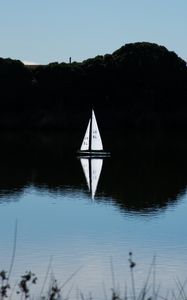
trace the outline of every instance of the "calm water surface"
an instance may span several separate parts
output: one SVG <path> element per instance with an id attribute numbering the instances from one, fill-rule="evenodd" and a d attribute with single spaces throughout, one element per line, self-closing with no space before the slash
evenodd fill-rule
<path id="1" fill-rule="evenodd" d="M 83 267 L 65 287 L 64 292 L 65 296 L 72 289 L 72 297 L 77 298 L 78 289 L 86 295 L 91 291 L 93 296 L 103 298 L 105 285 L 108 296 L 114 284 L 123 292 L 126 283 L 130 283 L 130 273 L 128 263 L 128 252 L 133 250 L 133 257 L 136 262 L 135 273 L 137 288 L 143 283 L 154 255 L 156 255 L 156 271 L 158 283 L 162 283 L 164 289 L 173 287 L 176 276 L 183 280 L 187 277 L 186 265 L 187 261 L 187 241 L 186 237 L 187 219 L 187 194 L 186 190 L 187 180 L 187 134 L 170 132 L 159 134 L 137 133 L 131 132 L 126 133 L 104 132 L 103 137 L 104 144 L 112 153 L 111 157 L 103 160 L 102 168 L 94 199 L 92 199 L 80 160 L 76 156 L 76 149 L 81 145 L 82 133 L 67 132 L 55 134 L 19 134 L 1 133 L 0 164 L 1 162 L 0 179 L 0 268 L 8 270 L 10 265 L 13 245 L 15 220 L 18 220 L 18 230 L 16 256 L 11 277 L 12 284 L 27 270 L 31 270 L 37 274 L 39 280 L 36 289 L 37 295 L 41 289 L 48 265 L 51 259 L 51 271 L 61 284 L 78 268 Z M 111 259 L 115 274 L 115 284 L 112 280 Z"/>

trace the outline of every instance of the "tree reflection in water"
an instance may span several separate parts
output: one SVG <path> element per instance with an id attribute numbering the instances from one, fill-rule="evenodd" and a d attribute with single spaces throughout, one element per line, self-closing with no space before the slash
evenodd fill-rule
<path id="1" fill-rule="evenodd" d="M 187 182 L 187 141 L 185 132 L 146 133 L 144 132 L 105 132 L 104 137 L 106 146 L 112 153 L 111 158 L 105 160 L 100 179 L 98 184 L 96 196 L 96 201 L 108 201 L 112 199 L 113 204 L 117 205 L 121 209 L 133 213 L 142 213 L 149 214 L 153 212 L 158 212 L 169 205 L 173 205 L 178 200 L 178 196 L 185 191 Z M 0 177 L 0 197 L 1 201 L 9 201 L 10 195 L 15 196 L 14 199 L 19 199 L 19 194 L 23 192 L 25 187 L 32 185 L 38 188 L 47 189 L 52 193 L 58 191 L 62 193 L 67 186 L 76 190 L 86 188 L 86 182 L 79 162 L 76 156 L 76 151 L 79 146 L 82 132 L 46 133 L 7 133 L 1 133 L 0 164 L 1 164 Z"/>

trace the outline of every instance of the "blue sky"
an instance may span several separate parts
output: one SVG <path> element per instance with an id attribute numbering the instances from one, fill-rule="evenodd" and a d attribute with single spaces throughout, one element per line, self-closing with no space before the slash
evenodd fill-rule
<path id="1" fill-rule="evenodd" d="M 67 62 L 71 55 L 72 60 L 81 61 L 87 58 L 101 54 L 111 53 L 126 43 L 140 41 L 154 42 L 165 46 L 170 50 L 174 51 L 183 59 L 187 60 L 187 0 L 29 0 L 0 0 L 0 57 L 7 57 L 44 64 L 54 61 Z"/>

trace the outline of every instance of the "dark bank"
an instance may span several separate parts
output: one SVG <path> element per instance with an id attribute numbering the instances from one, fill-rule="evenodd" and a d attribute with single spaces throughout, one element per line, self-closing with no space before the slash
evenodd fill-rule
<path id="1" fill-rule="evenodd" d="M 60 63 L 54 62 L 47 65 L 25 66 L 19 61 L 8 59 L 0 59 L 0 82 L 1 92 L 0 129 L 8 129 L 59 129 L 84 128 L 90 113 L 90 109 L 94 107 L 100 120 L 101 128 L 119 129 L 130 128 L 156 129 L 177 128 L 187 128 L 187 69 L 186 62 L 179 57 L 173 52 L 168 50 L 163 46 L 146 42 L 140 42 L 125 45 L 111 54 L 99 55 L 81 62 Z"/>

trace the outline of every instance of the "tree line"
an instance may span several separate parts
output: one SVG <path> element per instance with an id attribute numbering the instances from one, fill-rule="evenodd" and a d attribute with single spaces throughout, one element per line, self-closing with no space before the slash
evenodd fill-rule
<path id="1" fill-rule="evenodd" d="M 0 58 L 0 85 L 1 89 L 0 108 L 0 128 L 58 129 L 83 127 L 87 121 L 91 108 L 94 107 L 100 120 L 101 126 L 108 128 L 187 128 L 187 66 L 185 61 L 178 57 L 176 53 L 169 51 L 163 46 L 146 42 L 126 44 L 111 54 L 100 55 L 81 62 L 61 63 L 54 62 L 47 65 L 26 66 L 18 60 L 4 59 Z"/>

